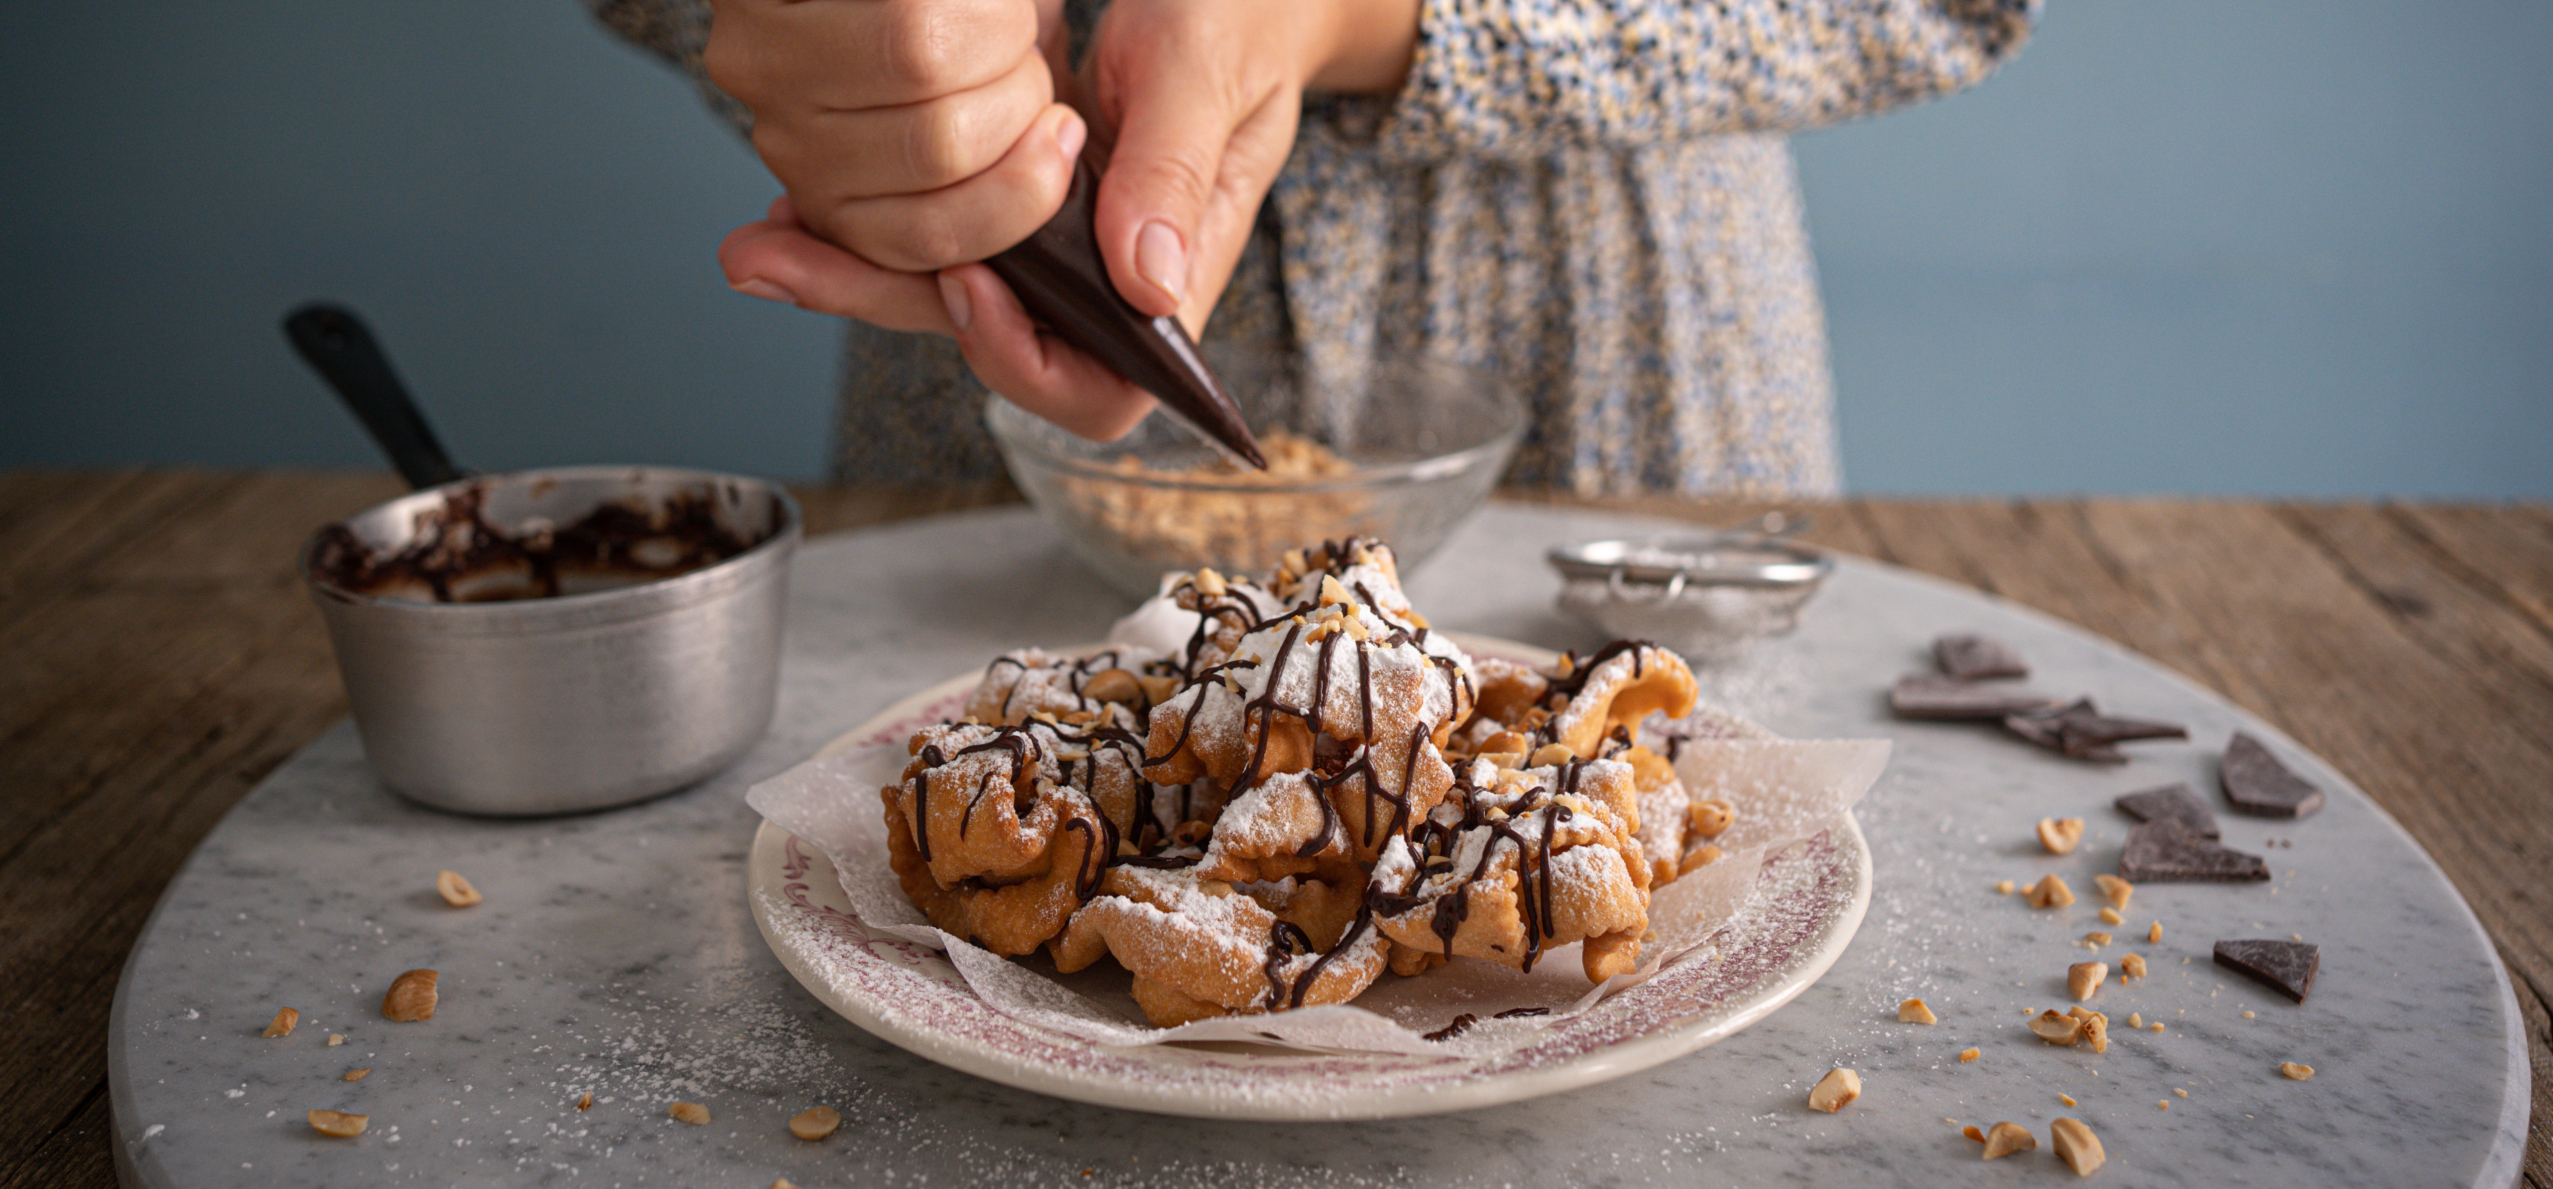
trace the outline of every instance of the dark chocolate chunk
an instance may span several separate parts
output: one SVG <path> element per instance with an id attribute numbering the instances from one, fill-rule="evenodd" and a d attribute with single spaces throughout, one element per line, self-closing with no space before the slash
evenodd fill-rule
<path id="1" fill-rule="evenodd" d="M 2321 809 L 2325 800 L 2322 792 L 2287 768 L 2260 741 L 2244 732 L 2234 733 L 2220 764 L 2220 783 L 2230 805 L 2238 811 L 2263 817 L 2300 818 Z"/>
<path id="2" fill-rule="evenodd" d="M 1969 681 L 1993 678 L 2025 678 L 2029 676 L 2028 666 L 2016 650 L 1994 638 L 1973 634 L 1944 635 L 1934 642 L 1936 660 L 1943 672 L 1954 679 Z"/>
<path id="3" fill-rule="evenodd" d="M 1913 719 L 1994 719 L 2053 706 L 2056 700 L 2028 690 L 2004 684 L 1971 683 L 1929 674 L 1913 674 L 1901 678 L 1889 694 L 1892 708 L 1898 716 Z"/>
<path id="4" fill-rule="evenodd" d="M 2187 784 L 2177 783 L 2171 785 L 2129 793 L 2115 799 L 2114 806 L 2140 821 L 2172 821 L 2180 823 L 2198 836 L 2211 840 L 2221 839 L 2221 832 L 2211 810 Z"/>
<path id="5" fill-rule="evenodd" d="M 2314 944 L 2296 941 L 2269 939 L 2218 940 L 2214 946 L 2214 961 L 2219 965 L 2241 972 L 2269 985 L 2300 1004 L 2310 991 L 2319 966 L 2319 948 Z"/>
<path id="6" fill-rule="evenodd" d="M 2132 828 L 2120 858 L 2119 875 L 2133 883 L 2188 882 L 2240 883 L 2268 881 L 2272 876 L 2263 858 L 2231 849 L 2197 834 L 2176 820 L 2154 820 Z"/>
<path id="7" fill-rule="evenodd" d="M 2186 739 L 2186 729 L 2174 724 L 2155 721 L 2103 716 L 2088 698 L 2060 707 L 2016 714 L 2004 718 L 2006 728 L 2020 737 L 2074 758 L 2106 763 L 2124 763 L 2127 757 L 2113 745 L 2122 742 L 2145 739 Z"/>

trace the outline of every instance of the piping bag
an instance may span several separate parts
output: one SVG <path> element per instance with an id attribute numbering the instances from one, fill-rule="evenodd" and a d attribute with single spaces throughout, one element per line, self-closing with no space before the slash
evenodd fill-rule
<path id="1" fill-rule="evenodd" d="M 1150 393 L 1192 428 L 1257 468 L 1266 469 L 1266 459 L 1235 402 L 1223 388 L 1176 316 L 1146 316 L 1124 299 L 1109 276 L 1095 235 L 1095 201 L 1099 178 L 1092 151 L 1078 156 L 1068 194 L 1059 212 L 1026 240 L 984 262 L 1013 289 L 1028 314 L 1064 340 Z"/>

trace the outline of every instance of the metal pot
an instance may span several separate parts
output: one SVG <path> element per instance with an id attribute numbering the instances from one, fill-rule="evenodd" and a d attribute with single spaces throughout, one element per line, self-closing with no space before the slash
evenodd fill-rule
<path id="1" fill-rule="evenodd" d="M 758 544 L 717 564 L 668 578 L 594 592 L 492 602 L 443 603 L 359 593 L 337 585 L 314 564 L 332 533 L 324 529 L 302 553 L 301 570 L 324 616 L 368 759 L 388 787 L 426 804 L 469 814 L 522 815 L 592 810 L 654 796 L 698 781 L 734 763 L 764 735 L 773 716 L 789 563 L 801 533 L 799 509 L 782 488 L 762 480 L 690 470 L 588 466 L 464 479 L 393 500 L 343 521 L 341 527 L 378 554 L 396 554 L 437 523 L 454 496 L 475 501 L 485 522 L 512 531 L 541 521 L 567 525 L 609 503 L 651 508 L 678 498 L 707 499 L 721 524 Z"/>
<path id="2" fill-rule="evenodd" d="M 526 816 L 598 809 L 669 792 L 727 768 L 766 733 L 774 710 L 789 564 L 801 533 L 800 511 L 782 487 L 761 479 L 671 468 L 582 467 L 469 478 L 453 464 L 361 317 L 341 306 L 314 302 L 288 314 L 283 330 L 418 491 L 320 530 L 301 554 L 301 570 L 324 616 L 369 761 L 388 787 L 431 806 L 467 813 Z M 458 590 L 461 598 L 501 596 L 503 601 L 435 601 L 477 577 L 469 544 L 521 546 L 528 537 L 543 544 L 513 553 L 529 581 L 513 592 Z M 576 586 L 564 581 L 556 544 L 601 509 L 611 521 L 614 550 Z M 415 571 L 431 580 L 411 584 L 349 583 L 343 562 L 398 558 L 419 542 L 463 548 Z M 692 531 L 718 544 L 686 556 L 663 520 L 678 508 Z"/>

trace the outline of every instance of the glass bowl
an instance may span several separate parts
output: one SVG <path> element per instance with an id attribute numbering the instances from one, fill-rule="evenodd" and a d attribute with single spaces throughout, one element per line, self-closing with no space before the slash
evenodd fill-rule
<path id="1" fill-rule="evenodd" d="M 1289 363 L 1216 357 L 1211 360 L 1271 459 L 1266 474 L 1238 464 L 1166 413 L 1156 413 L 1120 442 L 1098 443 L 1081 439 L 996 397 L 987 403 L 987 421 L 1016 484 L 1060 531 L 1069 547 L 1112 585 L 1137 598 L 1156 594 L 1161 573 L 1209 566 L 1234 575 L 1272 569 L 1278 553 L 1313 542 L 1362 535 L 1391 543 L 1404 575 L 1412 571 L 1476 510 L 1498 480 L 1525 428 L 1523 405 L 1509 384 L 1481 370 L 1433 360 L 1371 362 L 1346 381 L 1311 385 Z"/>

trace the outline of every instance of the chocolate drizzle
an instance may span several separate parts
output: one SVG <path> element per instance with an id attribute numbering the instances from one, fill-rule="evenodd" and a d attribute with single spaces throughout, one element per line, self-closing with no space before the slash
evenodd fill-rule
<path id="1" fill-rule="evenodd" d="M 1433 899 L 1429 928 L 1440 940 L 1445 957 L 1453 957 L 1455 936 L 1468 916 L 1470 890 L 1490 873 L 1501 843 L 1513 844 L 1519 883 L 1518 907 L 1527 938 L 1520 968 L 1530 973 L 1542 953 L 1543 943 L 1553 935 L 1554 905 L 1550 868 L 1557 828 L 1575 817 L 1573 810 L 1540 784 L 1527 790 L 1504 817 L 1489 817 L 1486 795 L 1458 769 L 1456 785 L 1447 804 L 1461 804 L 1461 817 L 1449 822 L 1433 816 L 1417 824 L 1410 837 L 1418 861 L 1412 889 L 1425 886 L 1428 868 L 1451 863 L 1465 832 L 1486 828 L 1490 835 L 1469 872 L 1459 875 L 1452 886 L 1431 896 L 1368 889 L 1368 906 L 1390 916 L 1401 916 Z M 1560 767 L 1561 795 L 1574 794 L 1584 765 L 1575 761 Z M 1543 819 L 1539 837 L 1530 837 L 1517 826 L 1539 812 Z"/>
<path id="2" fill-rule="evenodd" d="M 1422 1039 L 1434 1042 L 1441 1042 L 1453 1039 L 1461 1035 L 1478 1022 L 1477 1016 L 1471 1013 L 1463 1013 L 1458 1015 L 1444 1028 L 1422 1034 Z"/>

